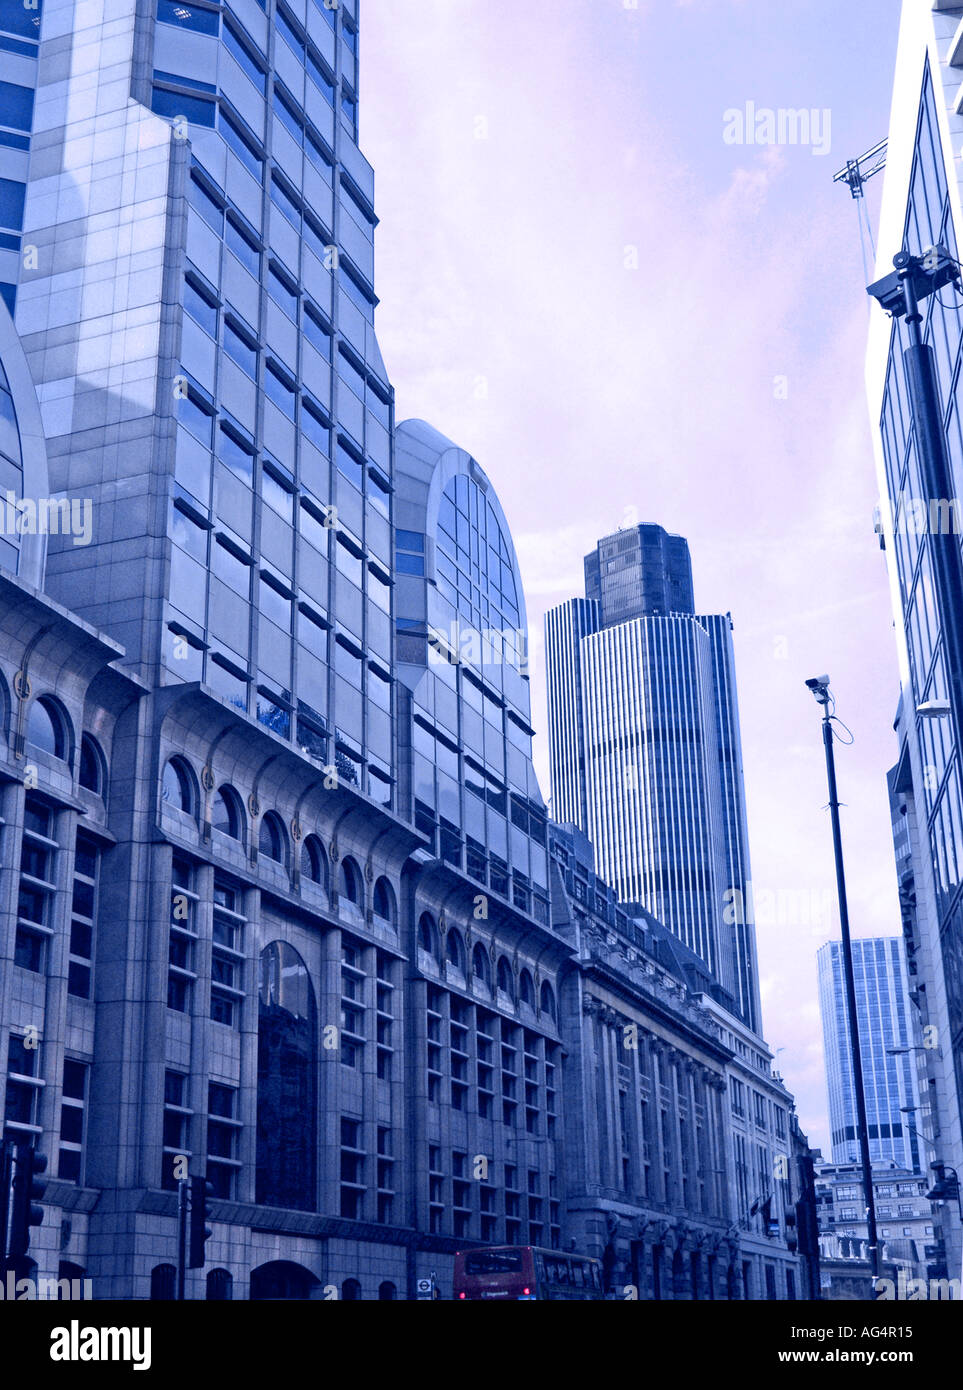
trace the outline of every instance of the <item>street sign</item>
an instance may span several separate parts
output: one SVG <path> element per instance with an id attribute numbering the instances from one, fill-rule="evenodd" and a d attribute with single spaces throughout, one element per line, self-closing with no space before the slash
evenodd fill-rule
<path id="1" fill-rule="evenodd" d="M 416 1280 L 416 1296 L 418 1300 L 431 1300 L 433 1295 L 433 1281 L 430 1277 Z"/>

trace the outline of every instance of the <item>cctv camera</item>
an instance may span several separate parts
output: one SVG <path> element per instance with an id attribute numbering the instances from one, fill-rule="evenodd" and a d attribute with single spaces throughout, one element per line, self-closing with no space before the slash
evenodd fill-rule
<path id="1" fill-rule="evenodd" d="M 830 679 L 828 675 L 822 675 L 813 678 L 807 679 L 805 683 L 807 687 L 814 691 L 818 689 L 827 689 L 830 683 Z"/>

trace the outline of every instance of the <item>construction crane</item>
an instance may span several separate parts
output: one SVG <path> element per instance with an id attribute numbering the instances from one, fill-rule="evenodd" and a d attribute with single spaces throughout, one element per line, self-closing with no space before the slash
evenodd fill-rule
<path id="1" fill-rule="evenodd" d="M 854 199 L 864 197 L 864 185 L 867 180 L 884 169 L 886 161 L 887 140 L 883 139 L 869 150 L 854 160 L 848 160 L 845 166 L 834 175 L 834 183 L 843 182 L 847 184 Z"/>

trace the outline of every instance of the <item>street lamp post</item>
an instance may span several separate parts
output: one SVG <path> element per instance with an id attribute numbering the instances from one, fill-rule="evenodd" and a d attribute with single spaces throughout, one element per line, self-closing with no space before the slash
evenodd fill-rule
<path id="1" fill-rule="evenodd" d="M 829 676 L 820 676 L 805 682 L 824 711 L 822 722 L 833 838 L 849 1035 L 858 1134 L 867 1222 L 868 1246 L 874 1293 L 880 1272 L 877 1229 L 861 1053 L 860 1048 L 854 971 L 844 870 L 833 742 L 832 717 L 830 707 Z"/>

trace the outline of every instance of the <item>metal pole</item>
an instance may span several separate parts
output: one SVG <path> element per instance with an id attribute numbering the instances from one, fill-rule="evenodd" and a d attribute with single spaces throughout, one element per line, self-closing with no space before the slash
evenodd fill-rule
<path id="1" fill-rule="evenodd" d="M 182 1302 L 185 1298 L 186 1257 L 187 1235 L 187 1206 L 189 1182 L 183 1179 L 178 1181 L 178 1237 L 176 1299 Z"/>
<path id="2" fill-rule="evenodd" d="M 830 799 L 830 806 L 838 897 L 850 1043 L 864 1194 L 867 1216 L 869 1256 L 874 1289 L 880 1273 L 875 1208 L 862 1065 L 860 1049 L 854 972 L 844 871 L 833 745 L 833 734 L 828 705 L 825 705 L 823 720 L 823 734 Z"/>

